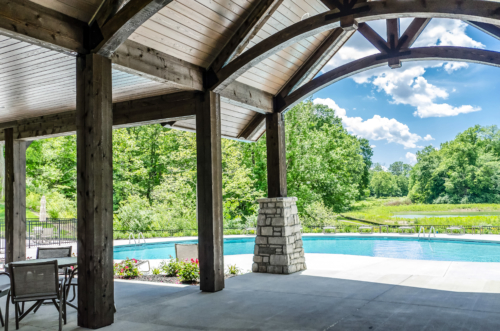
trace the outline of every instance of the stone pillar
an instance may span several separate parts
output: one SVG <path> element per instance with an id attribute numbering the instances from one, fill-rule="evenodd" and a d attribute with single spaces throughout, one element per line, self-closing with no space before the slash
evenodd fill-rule
<path id="1" fill-rule="evenodd" d="M 258 200 L 259 204 L 259 210 L 256 241 L 254 253 L 254 262 L 252 268 L 252 272 L 259 272 L 285 274 L 289 274 L 306 269 L 302 239 L 296 204 L 297 197 L 280 197 L 278 198 L 267 198 Z"/>

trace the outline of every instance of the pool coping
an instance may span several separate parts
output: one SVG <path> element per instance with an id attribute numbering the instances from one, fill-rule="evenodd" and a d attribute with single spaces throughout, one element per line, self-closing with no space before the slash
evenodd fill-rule
<path id="1" fill-rule="evenodd" d="M 410 235 L 408 234 L 386 233 L 378 234 L 380 233 L 373 234 L 369 233 L 365 234 L 353 233 L 328 233 L 324 234 L 320 233 L 313 233 L 311 234 L 302 234 L 303 237 L 320 238 L 333 238 L 337 237 L 348 238 L 370 238 L 374 239 L 379 238 L 389 238 L 414 239 L 426 239 L 430 237 L 427 233 L 424 237 L 418 237 L 417 234 Z M 472 234 L 458 235 L 439 234 L 430 238 L 431 240 L 448 241 L 476 242 L 489 243 L 495 243 L 500 244 L 500 235 L 470 235 Z M 189 237 L 180 237 L 154 238 L 146 239 L 146 244 L 158 244 L 172 242 L 185 242 L 198 240 L 198 237 L 193 236 Z M 137 244 L 129 244 L 127 240 L 114 240 L 114 246 L 115 248 L 127 246 L 133 247 Z M 226 239 L 255 238 L 255 235 L 228 235 L 223 237 Z"/>

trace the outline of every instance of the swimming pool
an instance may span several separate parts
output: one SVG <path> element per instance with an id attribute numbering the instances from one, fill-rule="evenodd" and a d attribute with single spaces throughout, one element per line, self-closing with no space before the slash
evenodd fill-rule
<path id="1" fill-rule="evenodd" d="M 427 239 L 388 237 L 323 237 L 303 236 L 305 253 L 341 254 L 421 260 L 456 261 L 479 262 L 500 262 L 500 243 L 475 241 L 449 240 L 437 238 Z M 114 259 L 134 258 L 139 259 L 167 259 L 171 256 L 175 256 L 174 242 L 160 242 L 140 245 L 136 246 L 132 245 L 116 246 L 114 250 Z M 224 255 L 253 254 L 255 238 L 232 238 L 224 240 Z M 179 240 L 178 243 L 196 243 L 196 241 Z"/>

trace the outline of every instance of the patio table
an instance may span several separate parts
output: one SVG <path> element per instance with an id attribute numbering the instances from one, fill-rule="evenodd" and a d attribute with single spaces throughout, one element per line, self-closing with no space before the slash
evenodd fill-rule
<path id="1" fill-rule="evenodd" d="M 52 261 L 57 260 L 58 264 L 58 267 L 61 268 L 75 266 L 77 265 L 77 257 L 63 257 L 59 258 L 53 258 L 39 259 L 35 259 L 23 261 L 17 261 L 12 263 L 36 263 L 41 262 Z M 9 263 L 8 265 L 7 263 L 4 268 L 8 268 Z"/>

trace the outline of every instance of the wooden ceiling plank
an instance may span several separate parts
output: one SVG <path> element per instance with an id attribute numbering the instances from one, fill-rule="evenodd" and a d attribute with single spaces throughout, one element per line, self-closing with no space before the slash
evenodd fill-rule
<path id="1" fill-rule="evenodd" d="M 266 116 L 262 114 L 256 114 L 254 117 L 242 131 L 238 134 L 238 138 L 248 139 L 254 135 L 260 129 L 264 126 L 265 126 L 265 120 Z"/>

